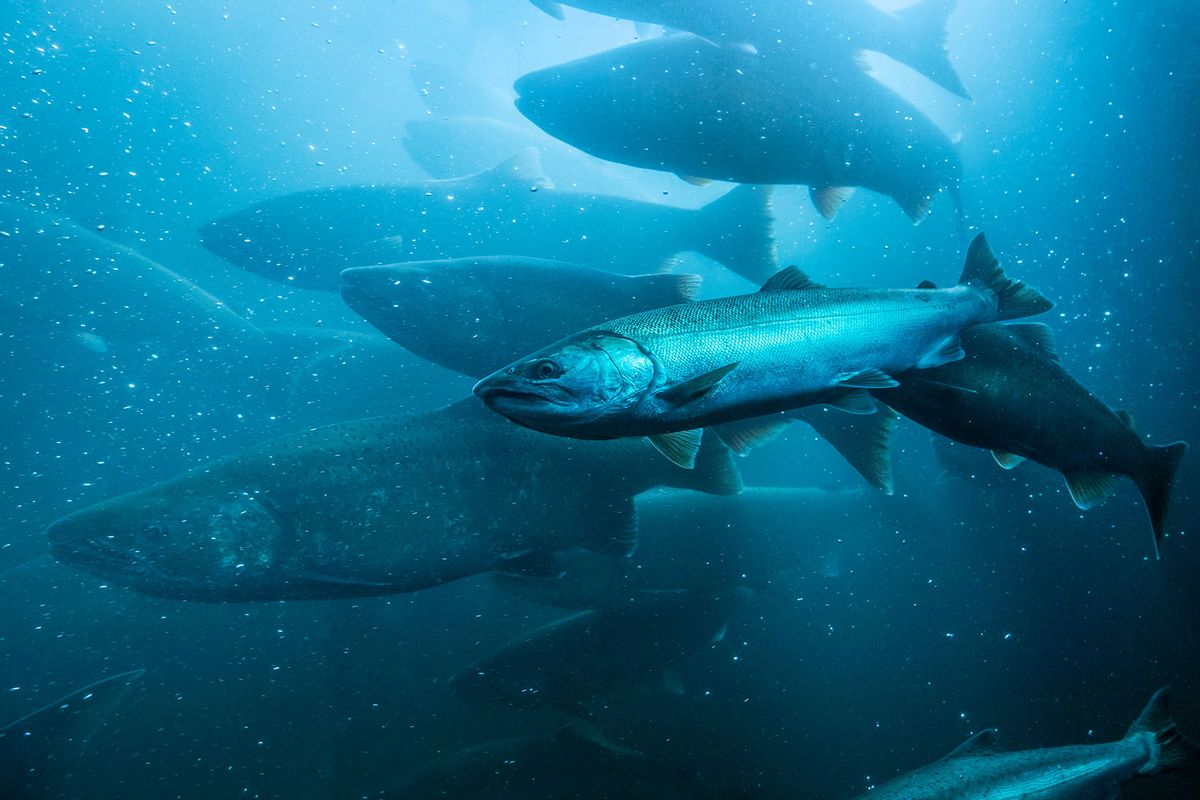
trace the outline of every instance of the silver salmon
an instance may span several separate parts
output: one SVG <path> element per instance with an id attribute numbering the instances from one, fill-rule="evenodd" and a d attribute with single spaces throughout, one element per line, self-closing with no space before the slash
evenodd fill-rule
<path id="1" fill-rule="evenodd" d="M 672 461 L 687 468 L 694 462 L 703 427 L 761 416 L 816 403 L 830 403 L 851 412 L 872 413 L 876 408 L 868 390 L 896 387 L 896 376 L 911 369 L 935 367 L 964 357 L 959 334 L 970 325 L 1039 314 L 1052 304 L 1034 289 L 1006 277 L 981 234 L 972 242 L 958 286 L 943 290 L 818 289 L 794 266 L 780 272 L 757 293 L 674 306 L 620 318 L 572 335 L 496 372 L 479 382 L 474 391 L 491 409 L 527 427 L 561 436 L 596 439 L 645 436 Z"/>

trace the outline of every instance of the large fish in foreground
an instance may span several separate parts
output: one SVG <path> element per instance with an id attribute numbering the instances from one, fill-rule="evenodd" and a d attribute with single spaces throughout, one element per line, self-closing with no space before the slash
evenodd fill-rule
<path id="1" fill-rule="evenodd" d="M 818 211 L 831 219 L 856 186 L 892 197 L 915 223 L 927 216 L 938 193 L 947 190 L 957 206 L 961 169 L 958 154 L 946 135 L 916 108 L 854 64 L 827 66 L 720 46 L 696 36 L 683 35 L 643 41 L 529 73 L 516 81 L 517 109 L 547 133 L 594 156 L 624 164 L 696 178 L 752 184 L 806 184 Z"/>
<path id="2" fill-rule="evenodd" d="M 947 20 L 958 0 L 923 0 L 889 15 L 868 0 L 805 0 L 801 2 L 781 2 L 770 0 L 628 0 L 533 0 L 534 4 L 561 20 L 561 4 L 592 12 L 694 33 L 722 45 L 751 46 L 760 52 L 793 54 L 809 61 L 852 57 L 858 49 L 875 50 L 907 65 L 962 98 L 969 97 L 948 57 L 945 46 Z"/>
<path id="3" fill-rule="evenodd" d="M 342 295 L 347 304 L 388 337 L 422 358 L 477 379 L 547 342 L 608 319 L 692 300 L 699 287 L 700 276 L 680 274 L 627 276 L 556 262 L 505 256 L 353 268 L 342 273 Z M 722 430 L 726 439 L 740 454 L 798 418 L 812 426 L 872 485 L 888 493 L 893 489 L 888 441 L 896 416 L 890 412 L 864 417 L 851 417 L 815 407 L 789 412 L 788 416 Z"/>
<path id="4" fill-rule="evenodd" d="M 412 591 L 498 568 L 520 570 L 549 551 L 575 545 L 606 552 L 628 552 L 637 541 L 633 496 L 659 484 L 730 494 L 740 491 L 740 478 L 728 452 L 718 445 L 702 454 L 696 474 L 679 470 L 630 443 L 574 443 L 530 432 L 486 412 L 473 399 L 431 412 L 342 423 L 280 438 L 158 484 L 76 511 L 47 530 L 52 553 L 64 563 L 144 593 L 180 599 L 221 601 L 351 597 Z"/>
<path id="5" fill-rule="evenodd" d="M 202 225 L 200 233 L 204 247 L 239 266 L 273 280 L 303 288 L 338 291 L 341 271 L 354 266 L 506 254 L 557 260 L 634 274 L 656 272 L 674 253 L 697 251 L 755 281 L 765 280 L 776 270 L 768 190 L 740 186 L 700 209 L 692 210 L 611 196 L 556 190 L 542 172 L 535 150 L 525 150 L 486 172 L 463 178 L 392 185 L 352 186 L 303 191 L 270 200 Z"/>
<path id="6" fill-rule="evenodd" d="M 1166 690 L 1158 691 L 1122 739 L 1111 743 L 1048 748 L 1007 753 L 996 751 L 994 731 L 981 732 L 936 763 L 907 774 L 860 796 L 877 800 L 1109 800 L 1117 796 L 1122 785 L 1136 778 L 1192 767 L 1200 763 L 1200 752 L 1195 744 L 1179 733 L 1168 709 Z"/>
<path id="7" fill-rule="evenodd" d="M 959 335 L 970 325 L 1043 313 L 1052 305 L 1035 290 L 1005 277 L 981 234 L 971 243 L 959 285 L 949 290 L 817 289 L 794 267 L 778 273 L 758 293 L 675 306 L 613 320 L 565 338 L 496 372 L 478 383 L 474 391 L 491 409 L 523 425 L 560 436 L 597 439 L 644 435 L 678 465 L 690 466 L 699 446 L 702 428 L 818 403 L 840 404 L 844 409 L 870 413 L 875 405 L 867 390 L 898 386 L 895 376 L 912 369 L 933 367 L 964 358 Z"/>
<path id="8" fill-rule="evenodd" d="M 1163 537 L 1172 485 L 1177 469 L 1188 448 L 1182 441 L 1164 446 L 1148 446 L 1134 430 L 1129 412 L 1112 410 L 1076 380 L 1061 365 L 1049 327 L 1036 324 L 984 325 L 965 330 L 962 337 L 965 359 L 935 368 L 901 376 L 899 387 L 878 391 L 876 397 L 916 422 L 954 441 L 991 450 L 998 465 L 1010 470 L 1026 458 L 1062 472 L 1075 505 L 1084 510 L 1101 503 L 1114 489 L 1119 475 L 1126 475 L 1135 482 L 1146 504 L 1154 532 L 1156 555 Z"/>

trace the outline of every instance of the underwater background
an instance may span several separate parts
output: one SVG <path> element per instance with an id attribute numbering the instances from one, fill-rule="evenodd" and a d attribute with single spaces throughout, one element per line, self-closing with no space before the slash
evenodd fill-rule
<path id="1" fill-rule="evenodd" d="M 552 733 L 567 720 L 560 709 L 483 708 L 458 698 L 446 679 L 510 639 L 570 613 L 515 597 L 484 574 L 409 594 L 322 601 L 200 603 L 146 596 L 59 564 L 47 555 L 45 527 L 62 515 L 280 435 L 347 419 L 430 410 L 469 395 L 473 381 L 412 356 L 376 333 L 334 294 L 297 288 L 246 272 L 200 247 L 199 225 L 267 199 L 317 187 L 429 180 L 406 149 L 406 122 L 455 114 L 489 115 L 535 131 L 511 106 L 513 80 L 530 71 L 635 41 L 646 32 L 632 24 L 569 9 L 563 22 L 520 0 L 285 2 L 12 2 L 0 5 L 0 201 L 70 219 L 191 281 L 246 321 L 287 338 L 281 355 L 193 334 L 165 302 L 134 285 L 99 295 L 63 290 L 82 281 L 46 262 L 31 272 L 0 265 L 0 493 L 0 723 L 15 719 L 101 677 L 139 668 L 147 671 L 86 743 L 64 742 L 55 797 L 374 798 L 432 760 L 483 742 Z M 1060 475 L 1032 463 L 1003 473 L 985 452 L 960 452 L 970 465 L 948 474 L 926 431 L 903 421 L 892 440 L 896 494 L 879 496 L 806 426 L 796 426 L 738 463 L 747 487 L 813 487 L 838 513 L 755 519 L 794 535 L 796 558 L 778 592 L 754 593 L 729 613 L 720 640 L 672 666 L 669 677 L 593 701 L 590 718 L 608 739 L 698 774 L 707 786 L 843 799 L 943 755 L 974 732 L 994 726 L 1012 749 L 1116 740 L 1155 689 L 1170 684 L 1181 729 L 1200 732 L 1200 555 L 1194 530 L 1200 487 L 1194 452 L 1177 477 L 1162 558 L 1156 561 L 1141 499 L 1127 480 L 1104 505 L 1082 513 L 1071 503 Z M 973 100 L 964 102 L 882 56 L 871 58 L 882 79 L 926 112 L 959 147 L 966 225 L 986 233 L 1002 264 L 1057 302 L 1048 319 L 1068 370 L 1112 407 L 1130 410 L 1149 442 L 1199 441 L 1200 229 L 1200 9 L 1182 0 L 1149 3 L 961 0 L 949 20 L 947 49 Z M 965 244 L 946 201 L 916 227 L 885 197 L 861 190 L 830 223 L 813 210 L 804 187 L 779 186 L 772 193 L 778 259 L 832 286 L 912 287 L 926 278 L 948 285 L 958 276 Z M 727 190 L 573 154 L 588 169 L 550 175 L 556 186 L 696 208 Z M 674 269 L 704 274 L 703 298 L 753 291 L 755 285 L 700 255 L 683 254 Z M 1196 770 L 1129 785 L 1128 797 L 1200 797 Z M 720 500 L 677 493 L 640 515 L 643 544 L 683 523 L 662 508 Z M 448 136 L 444 147 L 486 164 L 491 158 Z"/>

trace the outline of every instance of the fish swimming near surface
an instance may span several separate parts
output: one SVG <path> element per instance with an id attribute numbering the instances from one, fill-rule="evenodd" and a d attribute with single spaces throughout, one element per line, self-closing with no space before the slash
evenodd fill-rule
<path id="1" fill-rule="evenodd" d="M 1011 470 L 1027 459 L 1062 472 L 1070 494 L 1079 509 L 1088 509 L 1103 501 L 1114 489 L 1120 474 L 1132 478 L 1143 498 L 1152 524 L 1156 556 L 1164 535 L 1173 480 L 1188 447 L 1183 441 L 1161 446 L 1148 446 L 1134 429 L 1132 416 L 1127 411 L 1114 411 L 1066 372 L 1058 356 L 1051 329 L 1041 324 L 980 325 L 963 332 L 962 342 L 966 357 L 957 362 L 900 376 L 900 386 L 876 392 L 876 397 L 918 423 L 957 442 L 991 450 L 998 465 Z"/>
<path id="2" fill-rule="evenodd" d="M 693 300 L 700 285 L 700 276 L 681 274 L 628 276 L 556 262 L 507 256 L 353 268 L 342 273 L 342 295 L 347 304 L 393 341 L 429 361 L 477 379 L 547 342 L 609 319 Z M 888 442 L 896 417 L 891 411 L 866 417 L 851 417 L 815 407 L 721 429 L 728 443 L 741 455 L 797 418 L 811 425 L 872 485 L 890 494 L 893 485 Z"/>
<path id="3" fill-rule="evenodd" d="M 91 739 L 103 725 L 113 710 L 126 696 L 134 683 L 144 675 L 145 669 L 138 669 L 99 680 L 73 692 L 5 726 L 0 728 L 0 796 L 8 800 L 34 800 L 38 798 L 80 796 L 75 792 L 86 791 L 87 776 L 75 772 L 76 760 Z"/>
<path id="4" fill-rule="evenodd" d="M 663 596 L 624 608 L 586 611 L 556 621 L 513 640 L 455 674 L 450 683 L 461 698 L 478 704 L 519 708 L 551 707 L 587 717 L 589 701 L 661 679 L 673 665 L 695 656 L 723 638 L 731 606 L 737 601 L 736 593 L 723 597 Z"/>
<path id="5" fill-rule="evenodd" d="M 630 443 L 571 443 L 525 430 L 481 409 L 473 398 L 436 411 L 336 424 L 277 439 L 169 480 L 77 511 L 48 527 L 51 552 L 64 563 L 143 593 L 179 599 L 229 601 L 351 597 L 412 591 L 501 567 L 512 570 L 538 568 L 547 552 L 570 546 L 625 553 L 637 543 L 633 496 L 652 487 L 666 485 L 730 494 L 740 491 L 740 477 L 728 451 L 717 445 L 701 455 L 696 474 L 679 470 Z"/>
<path id="6" fill-rule="evenodd" d="M 896 779 L 860 796 L 877 800 L 999 800 L 1003 798 L 1038 800 L 1110 800 L 1118 795 L 1120 787 L 1131 780 L 1200 765 L 1200 749 L 1179 732 L 1169 712 L 1166 689 L 1156 693 L 1122 739 L 1110 743 L 1049 748 L 1011 752 L 998 752 L 994 730 L 983 731 L 937 762 Z"/>
<path id="7" fill-rule="evenodd" d="M 933 367 L 964 358 L 959 335 L 970 325 L 1042 313 L 1052 304 L 1032 288 L 1006 277 L 981 234 L 971 243 L 958 287 L 946 290 L 818 289 L 795 267 L 781 271 L 754 294 L 684 304 L 612 320 L 563 339 L 486 377 L 473 390 L 491 409 L 523 425 L 560 436 L 598 439 L 645 435 L 671 461 L 689 467 L 701 442 L 701 428 L 819 403 L 834 404 L 846 410 L 869 414 L 876 408 L 868 390 L 898 386 L 896 376 L 911 369 Z"/>
<path id="8" fill-rule="evenodd" d="M 694 35 L 677 35 L 632 44 L 526 74 L 516 81 L 517 109 L 547 133 L 596 157 L 633 166 L 675 173 L 688 180 L 717 180 L 751 184 L 806 184 L 817 210 L 830 220 L 858 186 L 892 197 L 915 223 L 925 218 L 939 193 L 945 189 L 959 207 L 960 159 L 951 141 L 923 113 L 853 63 L 832 66 L 782 61 L 738 48 L 722 47 Z"/>
<path id="9" fill-rule="evenodd" d="M 561 0 L 533 0 L 535 5 L 562 20 L 561 4 L 600 14 L 697 34 L 720 45 L 751 47 L 762 53 L 785 53 L 811 60 L 850 58 L 860 49 L 875 50 L 907 65 L 963 99 L 969 96 L 948 57 L 945 44 L 947 20 L 958 0 L 923 0 L 890 14 L 867 0 L 808 0 L 794 3 L 717 0 Z"/>
<path id="10" fill-rule="evenodd" d="M 270 200 L 204 224 L 199 231 L 204 247 L 239 266 L 273 280 L 303 288 L 339 291 L 341 270 L 354 266 L 506 254 L 564 261 L 633 274 L 656 272 L 676 253 L 695 250 L 755 281 L 766 280 L 776 269 L 768 189 L 739 186 L 700 209 L 687 209 L 612 196 L 557 190 L 542 172 L 536 151 L 529 148 L 483 173 L 463 178 L 392 185 L 350 186 L 303 191 Z"/>

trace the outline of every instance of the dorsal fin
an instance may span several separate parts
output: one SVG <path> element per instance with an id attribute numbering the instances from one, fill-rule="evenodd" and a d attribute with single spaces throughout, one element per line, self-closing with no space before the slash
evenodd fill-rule
<path id="1" fill-rule="evenodd" d="M 943 758 L 943 760 L 952 760 L 958 758 L 993 754 L 998 751 L 996 729 L 986 729 L 976 734 L 965 741 Z"/>
<path id="2" fill-rule="evenodd" d="M 793 265 L 781 269 L 769 278 L 761 287 L 760 292 L 799 290 L 807 290 L 823 288 L 823 286 L 814 282 L 802 271 L 797 267 Z"/>
<path id="3" fill-rule="evenodd" d="M 1130 411 L 1123 409 L 1119 409 L 1115 411 L 1116 416 L 1132 431 L 1136 432 L 1135 419 Z"/>
<path id="4" fill-rule="evenodd" d="M 484 183 L 504 186 L 514 184 L 522 185 L 531 191 L 554 188 L 553 183 L 543 170 L 538 149 L 533 146 L 520 150 L 491 168 L 463 180 L 473 184 Z"/>
<path id="5" fill-rule="evenodd" d="M 1038 323 L 1024 323 L 1005 326 L 1010 333 L 1049 360 L 1061 364 L 1054 337 L 1053 330 L 1046 325 Z"/>

